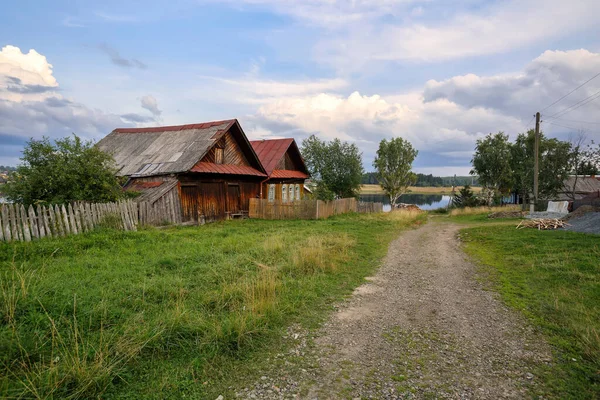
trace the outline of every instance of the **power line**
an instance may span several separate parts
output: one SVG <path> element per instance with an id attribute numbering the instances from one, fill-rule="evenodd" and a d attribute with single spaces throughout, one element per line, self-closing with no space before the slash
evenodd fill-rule
<path id="1" fill-rule="evenodd" d="M 544 121 L 546 123 L 564 128 L 569 129 L 576 131 L 578 131 L 581 129 L 565 125 L 554 123 L 556 122 Z M 596 133 L 598 133 L 594 131 L 590 131 L 586 129 L 583 129 L 587 132 Z"/>
<path id="2" fill-rule="evenodd" d="M 558 117 L 559 118 L 554 118 L 561 121 L 572 122 L 578 123 L 593 124 L 600 124 L 600 122 L 585 121 L 575 120 L 565 119 Z"/>
<path id="3" fill-rule="evenodd" d="M 556 104 L 571 94 L 591 81 L 597 77 L 600 76 L 600 71 L 599 73 L 595 75 L 591 78 L 586 81 L 565 95 L 561 97 L 557 100 L 551 104 L 540 111 L 541 112 L 545 111 L 547 109 Z"/>
<path id="4" fill-rule="evenodd" d="M 525 131 L 527 132 L 528 129 L 531 123 L 535 118 L 535 115 L 533 115 L 533 116 L 525 126 Z"/>
<path id="5" fill-rule="evenodd" d="M 576 103 L 575 103 L 568 107 L 550 116 L 546 117 L 547 118 L 556 118 L 581 107 L 581 106 L 585 105 L 594 100 L 600 97 L 600 91 L 599 91 L 595 93 Z"/>

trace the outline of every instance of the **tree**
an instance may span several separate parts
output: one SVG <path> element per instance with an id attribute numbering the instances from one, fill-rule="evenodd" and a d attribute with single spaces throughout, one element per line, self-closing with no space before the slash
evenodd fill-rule
<path id="1" fill-rule="evenodd" d="M 473 166 L 470 174 L 479 176 L 479 182 L 483 187 L 492 190 L 495 196 L 502 194 L 508 193 L 512 184 L 511 151 L 511 146 L 508 136 L 501 131 L 496 134 L 488 134 L 485 138 L 477 140 L 476 145 L 475 153 L 471 161 Z"/>
<path id="2" fill-rule="evenodd" d="M 551 198 L 564 188 L 564 183 L 571 169 L 571 161 L 577 152 L 572 151 L 572 145 L 568 142 L 547 138 L 540 131 L 539 148 L 539 179 L 538 190 L 540 198 Z M 526 202 L 533 191 L 533 181 L 535 134 L 534 129 L 527 132 L 519 134 L 514 144 L 511 145 L 511 159 L 513 183 L 512 187 Z"/>
<path id="3" fill-rule="evenodd" d="M 330 142 L 323 141 L 313 135 L 302 141 L 302 153 L 306 164 L 317 185 L 315 196 L 320 200 L 329 200 L 336 198 L 358 197 L 363 173 L 362 160 L 362 155 L 356 145 L 335 139 Z"/>
<path id="4" fill-rule="evenodd" d="M 4 191 L 6 195 L 11 201 L 28 204 L 57 204 L 74 201 L 80 201 L 103 202 L 116 200 L 124 195 L 115 172 L 114 161 L 110 155 L 101 151 L 90 141 L 84 142 L 76 134 L 72 136 L 57 140 L 53 143 L 46 137 L 40 140 L 31 139 L 26 145 L 21 159 L 21 163 L 11 175 Z"/>
<path id="5" fill-rule="evenodd" d="M 379 183 L 390 199 L 390 204 L 394 207 L 398 198 L 407 191 L 408 186 L 416 182 L 417 176 L 411 170 L 412 164 L 418 153 L 418 151 L 412 147 L 411 143 L 399 137 L 389 140 L 383 139 L 380 143 L 373 165 L 376 169 Z"/>
<path id="6" fill-rule="evenodd" d="M 471 189 L 470 185 L 466 184 L 463 188 L 461 188 L 457 194 L 455 194 L 452 200 L 452 205 L 459 208 L 470 207 L 474 207 L 480 205 L 481 201 L 479 200 Z"/>

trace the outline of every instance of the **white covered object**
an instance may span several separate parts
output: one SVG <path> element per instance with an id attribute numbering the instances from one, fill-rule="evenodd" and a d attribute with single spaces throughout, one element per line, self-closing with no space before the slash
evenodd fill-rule
<path id="1" fill-rule="evenodd" d="M 552 212 L 564 214 L 568 214 L 568 201 L 549 201 L 548 204 L 547 212 Z"/>

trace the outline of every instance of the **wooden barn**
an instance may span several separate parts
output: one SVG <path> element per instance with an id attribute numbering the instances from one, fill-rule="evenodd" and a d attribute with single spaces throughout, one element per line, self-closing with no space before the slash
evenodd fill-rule
<path id="1" fill-rule="evenodd" d="M 231 218 L 247 215 L 250 198 L 259 197 L 261 184 L 268 177 L 237 119 L 187 125 L 143 128 L 117 128 L 98 143 L 100 149 L 113 155 L 118 168 L 118 175 L 129 178 L 124 188 L 141 192 L 140 200 L 156 205 L 162 204 L 172 211 L 173 217 L 170 222 L 198 221 Z"/>
<path id="2" fill-rule="evenodd" d="M 296 143 L 294 139 L 289 138 L 283 139 L 259 140 L 250 142 L 261 162 L 269 178 L 261 184 L 260 197 L 272 201 L 278 200 L 284 202 L 296 201 L 302 199 L 304 195 L 304 186 L 305 180 L 309 178 L 309 173 Z"/>

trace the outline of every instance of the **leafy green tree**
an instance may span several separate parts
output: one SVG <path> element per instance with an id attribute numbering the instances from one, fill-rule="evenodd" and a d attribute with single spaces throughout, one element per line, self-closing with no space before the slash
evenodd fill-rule
<path id="1" fill-rule="evenodd" d="M 600 144 L 596 144 L 593 140 L 585 146 L 587 147 L 583 151 L 583 155 L 585 174 L 590 175 L 597 175 L 600 171 Z"/>
<path id="2" fill-rule="evenodd" d="M 407 191 L 408 187 L 416 182 L 417 176 L 411 170 L 412 164 L 418 153 L 418 150 L 414 149 L 409 141 L 399 137 L 389 140 L 384 139 L 380 142 L 378 151 L 373 163 L 376 170 L 379 183 L 390 199 L 390 204 L 394 207 L 398 198 Z"/>
<path id="3" fill-rule="evenodd" d="M 363 173 L 362 155 L 356 145 L 342 142 L 338 139 L 328 142 L 321 140 L 314 135 L 302 141 L 302 153 L 306 164 L 317 185 L 316 198 L 323 200 L 328 200 L 336 198 L 358 197 Z"/>
<path id="4" fill-rule="evenodd" d="M 564 188 L 564 183 L 571 169 L 571 161 L 576 154 L 569 142 L 546 137 L 540 132 L 539 151 L 539 173 L 538 190 L 540 198 L 551 198 Z M 527 132 L 519 134 L 511 148 L 513 187 L 516 192 L 520 194 L 523 199 L 528 200 L 529 196 L 533 191 L 533 181 L 535 134 L 534 129 Z"/>
<path id="5" fill-rule="evenodd" d="M 477 140 L 475 152 L 472 161 L 473 168 L 470 172 L 471 175 L 478 175 L 478 181 L 484 188 L 488 188 L 494 192 L 494 196 L 509 193 L 513 181 L 511 163 L 511 146 L 508 136 L 502 132 L 495 134 L 488 134 L 485 138 Z"/>
<path id="6" fill-rule="evenodd" d="M 57 140 L 53 143 L 46 137 L 40 140 L 32 139 L 26 144 L 21 161 L 15 172 L 11 173 L 9 181 L 6 185 L 4 191 L 7 197 L 12 201 L 27 204 L 57 204 L 74 201 L 104 202 L 117 200 L 124 195 L 115 172 L 114 161 L 110 155 L 101 151 L 90 141 L 83 142 L 76 134 L 72 136 Z"/>

